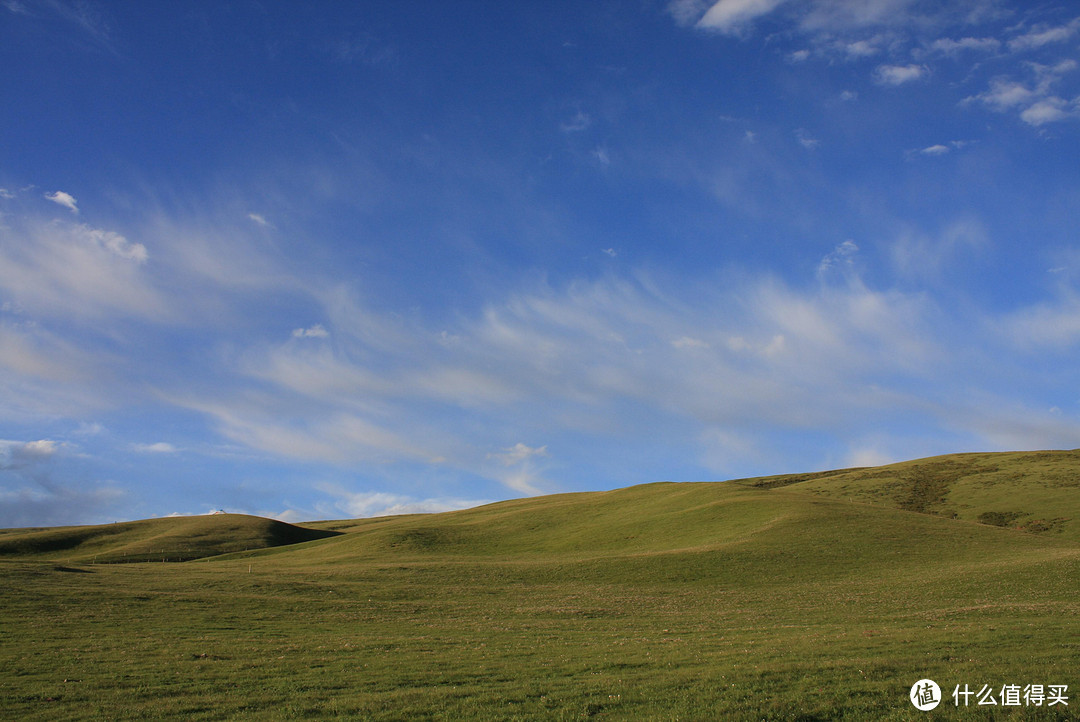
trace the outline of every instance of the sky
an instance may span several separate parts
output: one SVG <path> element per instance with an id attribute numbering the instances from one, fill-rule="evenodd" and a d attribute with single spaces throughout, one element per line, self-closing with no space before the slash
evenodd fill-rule
<path id="1" fill-rule="evenodd" d="M 946 453 L 1080 447 L 1080 10 L 1071 2 L 864 0 L 655 0 L 576 2 L 364 2 L 0 0 L 0 510 L 0 527 L 93 523 L 224 510 L 295 521 L 454 509 L 523 496 L 874 465 Z"/>

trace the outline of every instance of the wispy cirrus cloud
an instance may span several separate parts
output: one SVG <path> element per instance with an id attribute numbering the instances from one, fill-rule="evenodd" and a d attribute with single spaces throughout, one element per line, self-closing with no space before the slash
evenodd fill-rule
<path id="1" fill-rule="evenodd" d="M 59 20 L 66 26 L 75 30 L 75 37 L 92 42 L 94 48 L 115 52 L 115 34 L 114 23 L 108 12 L 108 7 L 92 0 L 82 0 L 78 2 L 65 2 L 61 0 L 36 0 L 30 3 L 19 0 L 6 0 L 5 7 L 13 13 L 30 18 L 46 18 Z"/>
<path id="2" fill-rule="evenodd" d="M 315 485 L 316 489 L 332 499 L 329 503 L 321 502 L 316 505 L 316 510 L 324 516 L 334 516 L 345 515 L 349 518 L 364 518 L 407 514 L 434 513 L 459 510 L 478 506 L 491 502 L 483 499 L 462 499 L 441 497 L 419 498 L 409 495 L 370 491 L 353 491 L 339 484 L 320 482 Z"/>
<path id="3" fill-rule="evenodd" d="M 574 116 L 560 124 L 559 128 L 564 133 L 578 133 L 587 129 L 591 126 L 592 122 L 591 116 L 585 112 L 579 111 Z"/>
<path id="4" fill-rule="evenodd" d="M 929 44 L 929 50 L 942 53 L 949 56 L 957 56 L 966 51 L 976 52 L 991 53 L 998 51 L 1002 46 L 1002 41 L 994 37 L 982 37 L 978 38 L 969 36 L 958 39 L 944 37 L 936 39 Z"/>
<path id="5" fill-rule="evenodd" d="M 1080 16 L 1063 25 L 1053 26 L 1042 24 L 1021 35 L 1008 40 L 1008 48 L 1013 51 L 1023 51 L 1041 48 L 1046 46 L 1065 42 L 1075 36 L 1080 30 Z"/>
<path id="6" fill-rule="evenodd" d="M 271 229 L 276 227 L 262 215 L 257 213 L 251 212 L 247 217 L 256 224 L 261 227 Z"/>
<path id="7" fill-rule="evenodd" d="M 176 454 L 181 450 L 169 442 L 155 442 L 147 444 L 132 444 L 131 448 L 138 453 L 153 454 Z"/>
<path id="8" fill-rule="evenodd" d="M 8 232 L 8 242 L 0 246 L 0 287 L 10 297 L 32 313 L 79 317 L 107 316 L 118 313 L 135 316 L 159 316 L 165 309 L 164 300 L 142 268 L 150 255 L 143 244 L 129 241 L 120 234 L 82 224 L 17 218 Z"/>
<path id="9" fill-rule="evenodd" d="M 215 419 L 221 432 L 234 442 L 284 457 L 336 463 L 372 462 L 425 464 L 486 476 L 521 494 L 552 490 L 545 469 L 559 462 L 552 445 L 565 433 L 615 434 L 616 409 L 631 404 L 640 418 L 676 418 L 714 430 L 711 440 L 749 425 L 776 424 L 787 430 L 830 427 L 852 413 L 878 413 L 884 397 L 918 407 L 913 392 L 891 380 L 942 366 L 949 356 L 925 326 L 930 309 L 920 297 L 865 288 L 852 261 L 859 247 L 847 242 L 823 260 L 818 289 L 804 293 L 769 278 L 741 282 L 719 294 L 704 281 L 691 292 L 674 293 L 655 281 L 640 284 L 625 278 L 574 284 L 564 289 L 540 287 L 493 304 L 453 329 L 454 345 L 439 343 L 446 336 L 420 326 L 396 328 L 392 335 L 405 343 L 383 343 L 377 357 L 354 346 L 355 338 L 339 331 L 334 347 L 285 345 L 250 353 L 241 371 L 262 386 L 246 392 L 241 378 L 230 400 L 181 402 Z M 530 430 L 508 420 L 523 403 L 532 409 Z M 515 440 L 493 449 L 491 443 L 509 433 L 536 434 L 531 444 Z M 609 430 L 596 424 L 597 415 L 610 417 Z M 422 408 L 428 421 L 422 428 L 414 422 Z"/>

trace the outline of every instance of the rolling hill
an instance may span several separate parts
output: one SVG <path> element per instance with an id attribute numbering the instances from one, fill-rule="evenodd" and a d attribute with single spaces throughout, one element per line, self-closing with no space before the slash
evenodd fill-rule
<path id="1" fill-rule="evenodd" d="M 451 513 L 315 522 L 299 525 L 235 514 L 164 518 L 93 526 L 0 530 L 0 558 L 62 559 L 79 562 L 184 561 L 231 553 L 276 548 L 331 537 L 343 537 L 305 552 L 305 561 L 361 560 L 387 556 L 401 559 L 452 556 L 533 559 L 666 553 L 678 550 L 703 550 L 785 533 L 802 518 L 812 525 L 823 515 L 852 518 L 866 515 L 899 520 L 900 526 L 922 524 L 894 511 L 911 512 L 1080 542 L 1080 451 L 1057 451 L 955 454 L 882 466 L 734 480 L 730 482 L 660 482 L 604 492 L 573 493 L 506 501 Z"/>
<path id="2" fill-rule="evenodd" d="M 0 558 L 32 558 L 101 563 L 163 561 L 187 561 L 231 552 L 293 544 L 336 535 L 333 531 L 306 528 L 274 520 L 239 514 L 217 514 L 202 516 L 172 517 L 102 525 L 29 529 L 0 530 Z"/>
<path id="3" fill-rule="evenodd" d="M 287 525 L 253 517 L 190 517 L 94 527 L 0 531 L 0 606 L 4 611 L 0 706 L 22 719 L 279 718 L 547 720 L 564 719 L 907 720 L 918 714 L 907 699 L 912 683 L 928 677 L 940 683 L 948 719 L 1073 719 L 1080 687 L 1080 560 L 1078 452 L 951 455 L 885 466 L 724 482 L 656 483 L 615 490 L 513 500 L 455 512 Z M 951 694 L 963 685 L 1000 689 L 1015 684 L 1065 685 L 1072 698 L 1051 708 L 961 706 Z M 196 560 L 162 565 L 162 558 Z"/>
<path id="4" fill-rule="evenodd" d="M 769 477 L 737 482 L 760 488 L 784 487 L 838 499 L 861 502 L 1005 527 L 1036 533 L 1048 533 L 1080 542 L 1080 450 L 1026 452 L 954 454 L 877 467 Z"/>

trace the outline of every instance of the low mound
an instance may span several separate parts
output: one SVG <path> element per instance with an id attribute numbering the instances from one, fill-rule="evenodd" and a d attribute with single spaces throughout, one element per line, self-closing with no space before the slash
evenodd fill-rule
<path id="1" fill-rule="evenodd" d="M 740 480 L 740 484 L 763 488 L 784 488 L 843 500 L 882 505 L 899 509 L 1062 537 L 1080 542 L 1080 450 L 954 454 L 882 466 Z"/>
<path id="2" fill-rule="evenodd" d="M 302 527 L 270 519 L 238 514 L 218 514 L 192 517 L 174 517 L 101 525 L 25 530 L 7 530 L 0 534 L 0 557 L 29 557 L 41 559 L 105 563 L 155 561 L 185 561 L 233 552 L 289 545 L 334 536 L 336 532 Z"/>

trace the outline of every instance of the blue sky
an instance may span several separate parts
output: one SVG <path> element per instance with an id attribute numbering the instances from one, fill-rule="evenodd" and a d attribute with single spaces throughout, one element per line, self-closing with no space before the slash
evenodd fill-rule
<path id="1" fill-rule="evenodd" d="M 0 526 L 89 523 L 223 509 L 293 520 L 444 510 L 526 495 L 606 489 L 659 480 L 703 480 L 876 464 L 950 452 L 1080 447 L 1080 237 L 1080 11 L 1071 3 L 764 0 L 503 3 L 67 2 L 63 0 L 0 0 L 0 463 Z"/>

